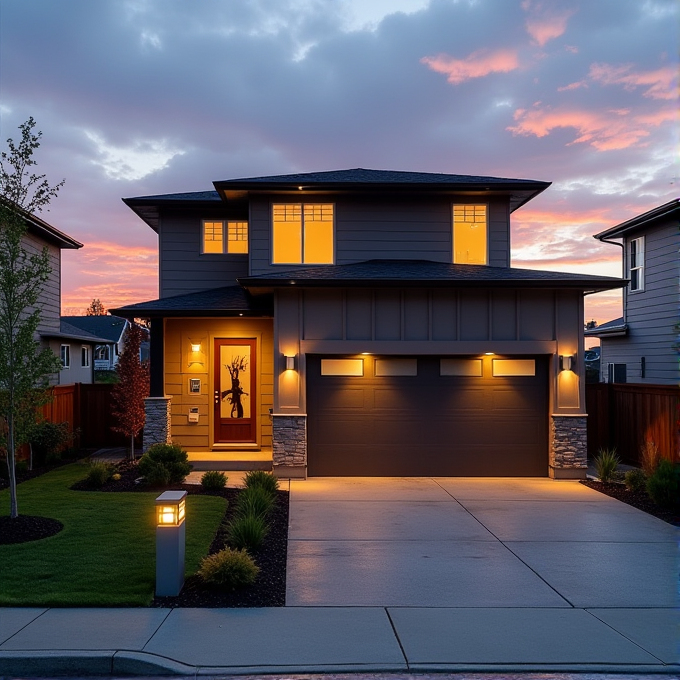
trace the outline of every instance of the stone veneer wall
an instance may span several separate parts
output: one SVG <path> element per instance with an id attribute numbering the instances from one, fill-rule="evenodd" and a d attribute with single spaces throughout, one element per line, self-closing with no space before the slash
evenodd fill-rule
<path id="1" fill-rule="evenodd" d="M 566 416 L 552 415 L 551 419 L 550 475 L 556 478 L 585 478 L 587 466 L 587 416 L 583 415 L 575 416 Z"/>
<path id="2" fill-rule="evenodd" d="M 306 416 L 290 415 L 272 415 L 273 432 L 273 463 L 274 471 L 279 473 L 283 476 L 306 476 L 307 456 L 307 445 Z"/>
<path id="3" fill-rule="evenodd" d="M 171 403 L 172 397 L 150 397 L 145 399 L 145 423 L 143 431 L 143 450 L 144 452 L 152 445 L 156 443 L 167 443 L 171 441 Z"/>

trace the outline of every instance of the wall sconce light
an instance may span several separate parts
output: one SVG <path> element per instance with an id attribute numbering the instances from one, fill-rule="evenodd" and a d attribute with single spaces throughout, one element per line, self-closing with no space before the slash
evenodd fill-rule
<path id="1" fill-rule="evenodd" d="M 165 491 L 156 500 L 156 596 L 177 596 L 181 590 L 184 582 L 185 558 L 185 507 L 187 491 Z"/>
<path id="2" fill-rule="evenodd" d="M 295 355 L 285 355 L 285 366 L 286 370 L 295 370 Z"/>
<path id="3" fill-rule="evenodd" d="M 194 352 L 200 352 L 201 350 L 201 346 L 200 342 L 198 343 L 191 343 L 191 351 Z"/>
<path id="4" fill-rule="evenodd" d="M 573 371 L 575 364 L 575 356 L 569 355 L 559 355 L 559 371 Z"/>

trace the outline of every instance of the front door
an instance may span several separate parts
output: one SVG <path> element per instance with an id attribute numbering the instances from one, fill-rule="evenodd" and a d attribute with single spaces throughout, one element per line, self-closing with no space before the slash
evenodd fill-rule
<path id="1" fill-rule="evenodd" d="M 256 443 L 256 339 L 215 339 L 214 344 L 215 365 L 214 370 L 214 443 Z"/>

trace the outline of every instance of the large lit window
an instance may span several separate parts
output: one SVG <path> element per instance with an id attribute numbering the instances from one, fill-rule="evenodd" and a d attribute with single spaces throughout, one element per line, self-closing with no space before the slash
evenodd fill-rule
<path id="1" fill-rule="evenodd" d="M 630 291 L 639 291 L 644 290 L 644 237 L 640 237 L 629 242 L 629 267 Z"/>
<path id="2" fill-rule="evenodd" d="M 205 254 L 219 254 L 226 253 L 233 254 L 248 253 L 248 223 L 244 221 L 227 221 L 225 229 L 225 222 L 221 221 L 203 221 L 203 243 L 202 252 Z"/>
<path id="3" fill-rule="evenodd" d="M 332 264 L 334 260 L 334 206 L 330 204 L 274 204 L 273 208 L 272 231 L 272 263 L 277 264 Z"/>
<path id="4" fill-rule="evenodd" d="M 467 264 L 486 265 L 488 261 L 487 254 L 487 205 L 453 205 L 453 262 L 459 264 Z"/>

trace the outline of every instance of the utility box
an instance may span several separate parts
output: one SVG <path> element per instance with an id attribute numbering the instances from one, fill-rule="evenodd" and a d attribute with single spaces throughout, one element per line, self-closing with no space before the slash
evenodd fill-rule
<path id="1" fill-rule="evenodd" d="M 191 423 L 198 423 L 199 421 L 199 408 L 197 407 L 192 407 L 189 409 L 188 422 Z"/>

